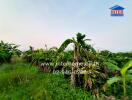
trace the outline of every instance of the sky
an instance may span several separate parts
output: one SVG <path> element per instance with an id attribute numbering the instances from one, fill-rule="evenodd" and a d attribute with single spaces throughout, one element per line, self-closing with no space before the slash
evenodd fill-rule
<path id="1" fill-rule="evenodd" d="M 91 44 L 96 48 L 100 50 L 102 50 L 106 49 L 111 51 L 114 52 L 132 51 L 132 0 L 0 0 L 0 40 L 2 40 L 6 42 L 15 43 L 21 45 L 20 48 L 21 50 L 25 50 L 29 48 L 29 44 L 36 48 L 44 48 L 46 43 L 48 46 L 48 48 L 55 46 L 59 47 L 63 41 L 67 39 L 67 38 L 71 38 L 75 36 L 77 32 L 82 32 L 80 33 L 86 34 L 87 38 L 88 38 L 92 39 Z M 111 12 L 109 8 L 113 7 L 113 6 L 117 5 L 121 6 L 125 8 L 123 17 L 114 17 L 110 16 L 110 12 Z"/>

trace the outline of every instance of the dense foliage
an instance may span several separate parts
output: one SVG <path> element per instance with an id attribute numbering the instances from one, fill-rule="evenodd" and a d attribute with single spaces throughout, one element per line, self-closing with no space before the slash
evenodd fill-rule
<path id="1" fill-rule="evenodd" d="M 123 52 L 113 53 L 107 50 L 100 51 L 96 51 L 89 42 L 92 39 L 86 39 L 85 35 L 81 33 L 77 33 L 75 39 L 74 37 L 69 39 L 65 40 L 59 48 L 55 47 L 43 49 L 44 48 L 35 49 L 30 45 L 29 50 L 22 52 L 18 50 L 18 46 L 14 44 L 5 43 L 1 40 L 0 47 L 0 63 L 9 63 L 14 56 L 12 55 L 17 55 L 21 57 L 21 62 L 29 63 L 30 64 L 14 65 L 1 65 L 0 70 L 2 74 L 1 75 L 0 82 L 1 80 L 0 87 L 1 88 L 0 92 L 3 93 L 1 97 L 12 98 L 19 96 L 24 98 L 31 97 L 30 99 L 37 99 L 44 100 L 42 99 L 51 100 L 56 94 L 55 100 L 65 99 L 65 98 L 69 99 L 78 98 L 78 100 L 92 98 L 108 100 L 107 99 L 113 100 L 122 98 L 123 100 L 132 99 L 131 94 L 132 78 L 132 52 Z M 21 93 L 29 91 L 29 94 L 24 97 L 22 95 L 18 94 L 13 90 L 18 90 L 22 88 L 26 88 L 27 85 L 29 88 L 19 92 Z M 63 72 L 58 76 L 51 74 L 55 71 Z M 78 63 L 74 65 L 60 65 L 60 63 Z M 73 49 L 69 50 L 66 49 L 69 44 L 72 44 Z M 48 65 L 42 65 L 42 63 L 53 63 Z M 43 71 L 45 73 L 37 72 L 39 67 L 39 71 Z M 70 74 L 65 73 L 65 71 L 70 71 Z M 67 80 L 70 80 L 71 86 L 66 82 L 70 82 Z M 79 65 L 79 63 L 83 63 L 85 65 Z M 15 94 L 9 94 L 13 91 Z M 3 88 L 3 83 L 6 88 Z M 7 95 L 6 94 L 12 95 L 11 97 Z M 80 89 L 74 89 L 74 87 Z M 66 93 L 67 90 L 70 93 Z M 7 92 L 8 88 L 10 90 Z M 68 94 L 71 93 L 72 95 Z M 45 95 L 45 97 L 42 96 Z M 78 72 L 80 73 L 75 73 Z M 75 95 L 72 94 L 77 94 Z"/>
<path id="2" fill-rule="evenodd" d="M 17 49 L 18 47 L 19 46 L 14 44 L 4 43 L 2 40 L 0 43 L 0 64 L 6 62 L 10 62 L 11 61 L 11 57 L 14 55 L 16 55 L 20 56 L 21 52 L 21 51 Z"/>

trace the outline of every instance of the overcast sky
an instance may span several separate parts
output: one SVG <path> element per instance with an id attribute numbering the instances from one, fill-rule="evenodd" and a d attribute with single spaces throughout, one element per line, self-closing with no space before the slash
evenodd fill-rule
<path id="1" fill-rule="evenodd" d="M 121 51 L 132 51 L 132 0 L 0 0 L 0 40 L 2 40 L 6 42 L 12 42 L 21 45 L 20 49 L 28 49 L 29 44 L 37 48 L 44 48 L 45 43 L 46 44 L 50 47 L 55 46 L 60 46 L 61 43 L 66 39 L 75 36 L 75 33 L 80 32 L 86 34 L 88 38 L 92 39 L 92 43 L 96 48 L 101 49 L 106 49 L 110 50 L 114 52 Z M 124 17 L 111 17 L 110 14 L 110 7 L 115 6 L 115 5 L 119 5 L 125 8 L 124 13 Z"/>

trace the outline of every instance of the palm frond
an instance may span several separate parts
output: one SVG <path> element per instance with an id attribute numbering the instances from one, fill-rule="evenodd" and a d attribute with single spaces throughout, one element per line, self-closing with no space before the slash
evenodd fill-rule
<path id="1" fill-rule="evenodd" d="M 74 43 L 76 42 L 72 39 L 68 39 L 64 41 L 58 50 L 58 54 L 59 53 L 65 50 L 65 49 L 70 43 Z"/>
<path id="2" fill-rule="evenodd" d="M 91 41 L 91 39 L 84 39 L 84 41 Z"/>

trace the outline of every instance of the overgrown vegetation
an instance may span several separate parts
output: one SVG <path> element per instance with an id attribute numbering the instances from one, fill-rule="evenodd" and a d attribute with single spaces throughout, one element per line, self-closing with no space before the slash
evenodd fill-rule
<path id="1" fill-rule="evenodd" d="M 36 66 L 32 66 L 29 64 L 22 63 L 18 63 L 16 64 L 3 64 L 0 68 L 0 100 L 21 100 L 19 99 L 26 100 L 76 100 L 74 99 L 79 100 L 85 99 L 83 100 L 88 100 L 92 99 L 92 98 L 91 94 L 79 88 L 74 88 L 70 86 L 69 81 L 70 80 L 65 80 L 63 74 L 57 75 L 49 73 L 45 73 L 39 72 Z"/>
<path id="2" fill-rule="evenodd" d="M 10 62 L 11 60 L 12 55 L 16 55 L 20 56 L 21 55 L 21 51 L 17 49 L 18 47 L 19 46 L 14 44 L 4 43 L 2 40 L 0 43 L 0 64 L 6 62 Z"/>
<path id="3" fill-rule="evenodd" d="M 22 98 L 26 100 L 28 99 L 39 100 L 37 99 L 44 100 L 60 100 L 62 99 L 71 100 L 75 99 L 80 100 L 84 99 L 85 100 L 101 99 L 102 100 L 115 100 L 119 99 L 128 100 L 126 99 L 132 100 L 131 94 L 132 78 L 131 79 L 132 69 L 132 52 L 122 53 L 124 52 L 114 53 L 107 50 L 100 51 L 96 51 L 89 42 L 92 39 L 85 39 L 85 35 L 81 33 L 77 33 L 76 37 L 69 39 L 65 40 L 59 48 L 55 47 L 48 49 L 46 44 L 45 47 L 47 48 L 43 49 L 42 48 L 35 50 L 31 45 L 29 50 L 22 52 L 19 50 L 17 45 L 8 43 L 1 41 L 0 46 L 0 90 L 1 98 L 10 99 L 10 98 L 15 99 Z M 69 44 L 72 44 L 73 48 L 72 50 L 65 50 Z M 77 63 L 74 65 L 59 65 L 62 63 Z M 55 71 L 63 72 L 62 74 L 56 75 L 52 73 Z M 65 73 L 66 71 L 70 71 L 70 74 Z M 50 65 L 45 65 L 41 63 L 47 63 Z M 85 64 L 81 66 L 79 63 Z M 8 62 L 10 64 L 4 64 Z M 53 63 L 51 64 L 48 63 Z"/>

